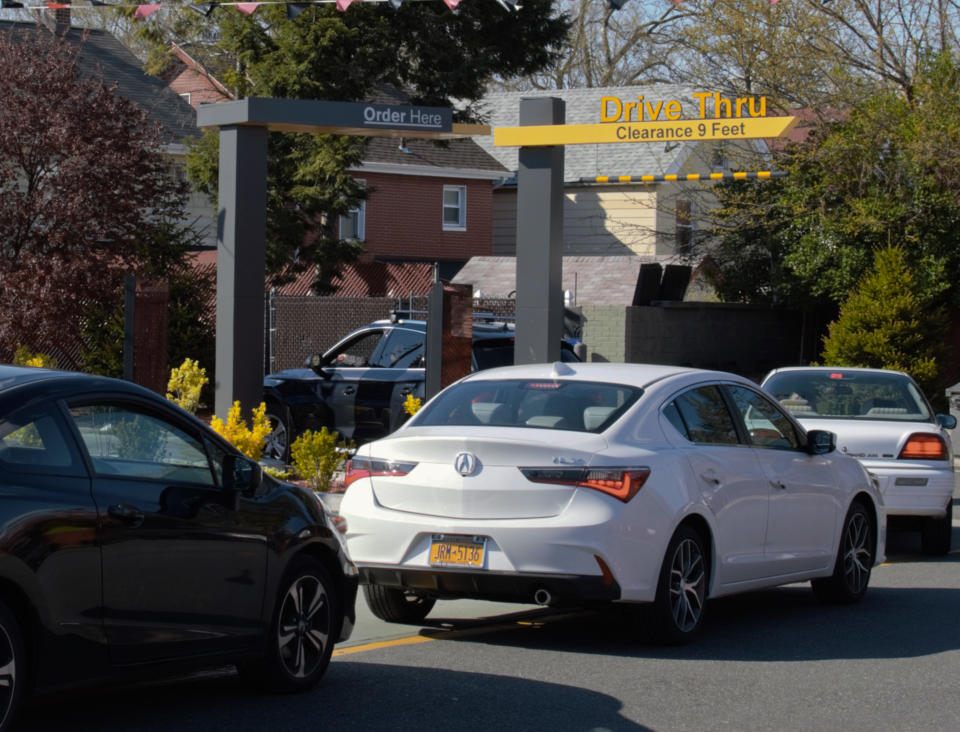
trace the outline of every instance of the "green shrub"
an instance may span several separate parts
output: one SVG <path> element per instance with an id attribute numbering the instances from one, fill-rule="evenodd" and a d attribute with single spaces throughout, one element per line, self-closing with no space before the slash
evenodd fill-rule
<path id="1" fill-rule="evenodd" d="M 336 431 L 330 433 L 325 426 L 318 432 L 308 430 L 301 434 L 291 445 L 291 460 L 295 469 L 314 491 L 327 491 L 336 472 L 344 466 L 354 448 L 353 443 L 337 442 L 339 435 Z"/>
<path id="2" fill-rule="evenodd" d="M 938 382 L 938 373 L 945 354 L 944 345 L 947 323 L 943 309 L 934 303 L 919 296 L 914 276 L 901 247 L 893 246 L 876 251 L 873 270 L 865 276 L 841 307 L 837 320 L 830 324 L 821 358 L 825 365 L 891 369 L 909 373 L 932 398 L 942 391 Z"/>

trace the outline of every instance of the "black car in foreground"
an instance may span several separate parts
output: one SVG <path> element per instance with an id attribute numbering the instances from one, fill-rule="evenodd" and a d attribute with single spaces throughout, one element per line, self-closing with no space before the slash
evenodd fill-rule
<path id="1" fill-rule="evenodd" d="M 119 380 L 42 369 L 0 366 L 0 730 L 8 729 L 23 696 L 85 682 L 229 663 L 267 690 L 295 691 L 312 687 L 326 671 L 335 641 L 347 639 L 355 623 L 356 571 L 321 501 L 310 491 L 274 480 L 198 419 L 146 389 Z"/>
<path id="2" fill-rule="evenodd" d="M 394 318 L 376 321 L 353 331 L 323 354 L 311 357 L 303 368 L 286 370 L 264 377 L 264 399 L 273 429 L 268 439 L 264 455 L 281 460 L 286 460 L 291 442 L 303 431 L 325 428 L 339 433 L 342 439 L 360 444 L 386 436 L 400 426 L 408 418 L 402 406 L 409 395 L 418 398 L 424 397 L 426 320 Z M 514 332 L 511 324 L 476 321 L 472 327 L 472 367 L 474 371 L 514 364 Z M 579 361 L 571 344 L 565 340 L 561 344 L 562 361 Z"/>

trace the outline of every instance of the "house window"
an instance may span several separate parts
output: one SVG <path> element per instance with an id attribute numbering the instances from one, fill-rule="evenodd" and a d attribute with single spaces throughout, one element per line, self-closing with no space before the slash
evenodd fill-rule
<path id="1" fill-rule="evenodd" d="M 180 93 L 179 96 L 185 101 L 192 106 L 191 95 L 191 93 Z"/>
<path id="2" fill-rule="evenodd" d="M 361 201 L 358 206 L 350 210 L 347 214 L 340 216 L 339 220 L 340 238 L 344 240 L 356 240 L 363 241 L 365 238 L 365 201 Z M 358 181 L 362 186 L 364 182 Z"/>
<path id="3" fill-rule="evenodd" d="M 444 230 L 466 230 L 466 186 L 452 186 L 444 185 L 443 192 L 442 226 Z"/>
<path id="4" fill-rule="evenodd" d="M 681 199 L 676 202 L 675 225 L 676 247 L 677 253 L 688 253 L 691 249 L 693 242 L 693 231 L 692 204 L 690 200 Z"/>

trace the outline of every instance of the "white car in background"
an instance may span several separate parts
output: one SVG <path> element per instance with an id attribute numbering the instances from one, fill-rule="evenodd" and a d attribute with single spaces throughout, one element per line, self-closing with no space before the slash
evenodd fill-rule
<path id="1" fill-rule="evenodd" d="M 951 440 L 946 430 L 956 428 L 957 420 L 954 416 L 935 413 L 921 390 L 909 375 L 900 371 L 838 367 L 794 367 L 773 370 L 763 381 L 762 387 L 778 399 L 808 429 L 830 430 L 836 434 L 839 451 L 857 458 L 878 481 L 892 529 L 898 526 L 920 528 L 923 552 L 930 554 L 947 554 L 951 547 L 954 474 Z"/>
<path id="2" fill-rule="evenodd" d="M 617 602 L 644 605 L 650 625 L 666 643 L 685 643 L 702 625 L 706 599 L 809 579 L 818 597 L 826 601 L 855 602 L 865 594 L 872 567 L 882 560 L 886 525 L 881 496 L 860 463 L 834 450 L 834 435 L 823 431 L 805 431 L 786 411 L 750 381 L 731 374 L 655 365 L 559 363 L 499 368 L 475 373 L 446 388 L 395 433 L 359 448 L 346 473 L 347 490 L 341 505 L 349 551 L 359 570 L 369 606 L 380 619 L 418 623 L 440 598 L 470 598 L 570 606 Z"/>

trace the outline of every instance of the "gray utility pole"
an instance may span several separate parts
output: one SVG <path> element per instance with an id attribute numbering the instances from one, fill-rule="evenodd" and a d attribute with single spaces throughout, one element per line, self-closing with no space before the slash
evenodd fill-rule
<path id="1" fill-rule="evenodd" d="M 517 217 L 516 309 L 515 364 L 559 362 L 563 330 L 562 256 L 563 246 L 564 167 L 564 146 L 520 147 L 519 154 Z M 519 125 L 562 125 L 565 121 L 565 106 L 563 100 L 552 97 L 542 98 L 525 98 L 520 101 Z"/>

